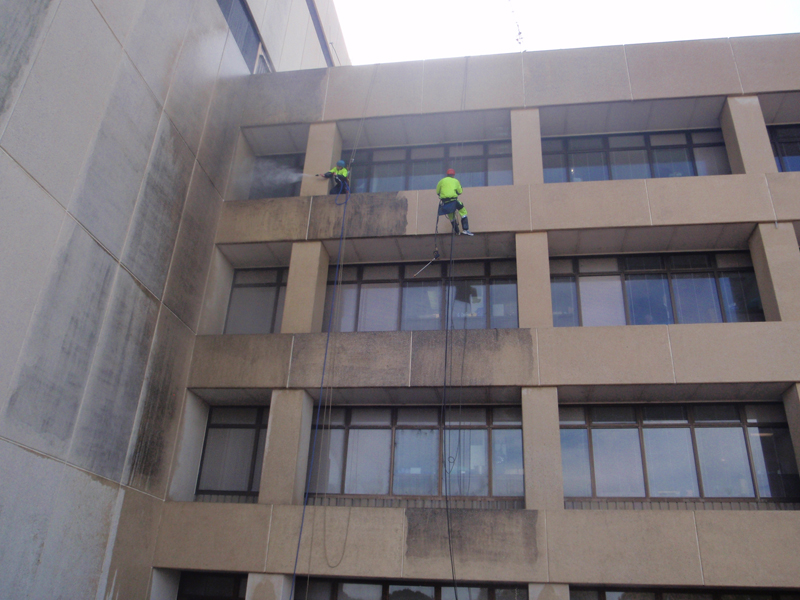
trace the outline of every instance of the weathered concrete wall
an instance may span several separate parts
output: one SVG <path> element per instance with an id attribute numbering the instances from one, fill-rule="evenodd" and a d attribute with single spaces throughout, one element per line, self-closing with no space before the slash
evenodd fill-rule
<path id="1" fill-rule="evenodd" d="M 0 0 L 0 287 L 0 471 L 3 482 L 0 503 L 0 597 L 145 598 L 149 590 L 150 561 L 176 443 L 194 339 L 211 260 L 218 216 L 228 181 L 248 71 L 216 0 L 128 0 L 120 2 L 80 0 Z"/>

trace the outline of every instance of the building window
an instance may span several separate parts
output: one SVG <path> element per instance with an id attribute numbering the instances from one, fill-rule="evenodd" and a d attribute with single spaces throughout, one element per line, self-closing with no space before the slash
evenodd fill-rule
<path id="1" fill-rule="evenodd" d="M 513 184 L 511 151 L 511 141 L 496 142 L 464 143 L 406 148 L 392 148 L 357 151 L 352 168 L 351 185 L 352 192 L 393 192 L 407 190 L 434 189 L 449 167 L 456 170 L 456 177 L 464 188 Z M 343 159 L 348 160 L 352 151 L 343 151 Z"/>
<path id="2" fill-rule="evenodd" d="M 177 600 L 244 600 L 246 596 L 247 575 L 239 574 L 215 573 L 185 571 L 181 573 Z"/>
<path id="3" fill-rule="evenodd" d="M 618 588 L 604 589 L 582 588 L 570 584 L 570 600 L 800 600 L 800 594 L 793 592 L 751 589 L 745 590 L 739 590 L 728 588 L 721 590 L 711 590 L 705 587 L 701 590 L 683 589 L 672 588 L 664 592 L 651 589 L 622 589 Z"/>
<path id="4" fill-rule="evenodd" d="M 516 261 L 470 261 L 454 263 L 452 277 L 448 276 L 449 262 L 435 262 L 420 272 L 426 263 L 346 266 L 340 270 L 341 279 L 337 288 L 336 309 L 331 328 L 336 332 L 375 331 L 443 330 L 445 326 L 445 300 L 450 301 L 450 329 L 518 328 L 516 277 Z M 323 326 L 326 332 L 329 325 L 335 267 L 329 269 L 329 279 Z"/>
<path id="5" fill-rule="evenodd" d="M 701 131 L 686 131 L 555 138 L 542 138 L 544 177 L 545 184 L 572 181 L 592 181 L 730 174 L 730 168 L 721 130 L 705 130 Z"/>
<path id="6" fill-rule="evenodd" d="M 230 500 L 222 496 L 238 498 L 234 501 L 255 502 L 258 496 L 269 410 L 264 407 L 211 407 L 210 409 L 196 492 L 197 500 Z"/>
<path id="7" fill-rule="evenodd" d="M 768 129 L 771 142 L 778 170 L 782 172 L 800 171 L 800 125 L 792 126 L 775 126 Z"/>
<path id="8" fill-rule="evenodd" d="M 299 196 L 305 158 L 305 154 L 287 154 L 256 157 L 253 169 L 253 173 L 249 196 L 251 200 L 267 198 L 275 198 Z"/>
<path id="9" fill-rule="evenodd" d="M 244 269 L 235 271 L 224 331 L 225 334 L 265 334 L 279 332 L 282 317 L 288 273 L 288 268 L 276 268 L 272 269 Z"/>
<path id="10" fill-rule="evenodd" d="M 763 321 L 764 315 L 749 253 L 694 253 L 665 255 L 635 255 L 616 257 L 561 258 L 550 260 L 552 306 L 554 327 L 586 326 Z"/>
<path id="11" fill-rule="evenodd" d="M 800 499 L 800 481 L 785 415 L 781 404 L 708 404 L 686 405 L 655 404 L 648 406 L 580 406 L 562 405 L 559 409 L 561 433 L 562 467 L 565 498 L 606 498 L 679 499 L 683 498 Z"/>
<path id="12" fill-rule="evenodd" d="M 521 413 L 520 407 L 469 407 L 448 409 L 444 423 L 439 408 L 334 408 L 327 412 L 318 432 L 310 488 L 310 494 L 409 497 L 524 497 Z"/>
<path id="13" fill-rule="evenodd" d="M 255 21 L 245 0 L 217 0 L 218 4 L 224 15 L 235 40 L 251 73 L 258 72 L 265 72 L 269 59 L 263 46 Z"/>
<path id="14" fill-rule="evenodd" d="M 354 582 L 298 578 L 295 597 L 310 600 L 456 600 L 456 594 L 459 600 L 528 600 L 527 586 L 488 586 L 484 585 L 466 586 L 455 588 L 451 586 L 430 583 L 401 581 L 395 582 L 373 582 L 361 580 Z"/>

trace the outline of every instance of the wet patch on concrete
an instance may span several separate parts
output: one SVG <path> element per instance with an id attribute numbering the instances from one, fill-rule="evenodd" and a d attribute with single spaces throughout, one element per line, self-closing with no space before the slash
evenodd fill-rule
<path id="1" fill-rule="evenodd" d="M 407 234 L 409 202 L 408 198 L 401 193 L 369 193 L 365 194 L 353 194 L 348 202 L 347 211 L 346 234 L 348 238 L 361 237 L 399 236 Z M 308 235 L 308 239 L 324 239 L 339 238 L 341 231 L 343 207 L 335 204 L 335 196 L 315 196 L 313 200 Z"/>

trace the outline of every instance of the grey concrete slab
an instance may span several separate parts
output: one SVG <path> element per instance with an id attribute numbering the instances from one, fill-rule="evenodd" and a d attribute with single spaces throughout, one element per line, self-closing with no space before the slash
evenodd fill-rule
<path id="1" fill-rule="evenodd" d="M 2 512 L 0 523 L 0 564 L 4 565 L 0 571 L 0 589 L 4 598 L 32 598 L 31 590 L 42 553 L 53 507 L 57 500 L 56 492 L 65 467 L 61 462 L 22 448 L 4 440 L 0 440 L 0 479 L 3 483 L 0 487 L 0 505 Z"/>
<path id="2" fill-rule="evenodd" d="M 245 93 L 250 76 L 248 68 L 233 36 L 229 34 L 224 49 L 216 86 L 211 101 L 202 140 L 197 158 L 219 192 L 224 194 L 230 174 L 242 115 Z"/>
<path id="3" fill-rule="evenodd" d="M 322 69 L 307 70 L 258 75 L 250 79 L 242 125 L 247 126 L 300 122 L 313 122 L 321 119 L 323 115 L 323 104 L 328 81 L 328 70 Z"/>
<path id="4" fill-rule="evenodd" d="M 77 421 L 67 461 L 119 483 L 124 466 L 158 314 L 159 302 L 125 271 L 120 269 L 113 288 Z"/>
<path id="5" fill-rule="evenodd" d="M 16 103 L 0 143 L 27 171 L 61 203 L 67 206 L 86 154 L 94 138 L 110 94 L 114 72 L 122 54 L 121 47 L 90 0 L 62 0 L 45 40 Z"/>
<path id="6" fill-rule="evenodd" d="M 213 250 L 217 224 L 222 203 L 222 199 L 204 172 L 199 168 L 195 170 L 185 206 L 168 280 L 164 295 L 164 303 L 193 331 L 197 330 Z"/>
<path id="7" fill-rule="evenodd" d="M 409 201 L 405 192 L 392 193 L 353 194 L 348 202 L 346 220 L 346 233 L 349 238 L 405 235 L 409 228 Z M 317 196 L 313 198 L 307 239 L 340 238 L 344 207 L 335 204 L 335 196 Z"/>
<path id="8" fill-rule="evenodd" d="M 185 394 L 186 380 L 188 375 L 194 340 L 192 332 L 167 309 L 162 308 L 141 394 L 135 441 L 129 454 L 123 480 L 130 486 L 163 498 L 165 493 L 178 425 Z"/>
<path id="9" fill-rule="evenodd" d="M 194 164 L 194 156 L 166 115 L 162 115 L 156 140 L 139 197 L 137 201 L 128 235 L 122 255 L 122 263 L 158 297 L 162 295 Z"/>
<path id="10" fill-rule="evenodd" d="M 125 40 L 132 27 L 142 10 L 144 4 L 144 0 L 93 0 L 95 5 L 119 40 Z"/>
<path id="11" fill-rule="evenodd" d="M 126 40 L 125 47 L 128 55 L 162 104 L 166 101 L 169 86 L 195 3 L 190 0 L 145 0 L 145 4 Z"/>
<path id="12" fill-rule="evenodd" d="M 0 434 L 43 452 L 63 457 L 67 451 L 99 336 L 102 321 L 117 264 L 87 233 L 70 219 L 62 230 L 48 280 L 32 318 L 32 325 L 28 333 L 11 383 L 10 396 L 0 421 Z"/>
<path id="13" fill-rule="evenodd" d="M 197 154 L 219 69 L 223 51 L 229 32 L 228 25 L 216 0 L 195 0 L 193 14 L 175 68 L 166 102 L 165 109 L 193 152 Z"/>
<path id="14" fill-rule="evenodd" d="M 0 151 L 0 256 L 0 281 L 6 282 L 0 289 L 0 340 L 0 407 L 4 402 L 7 388 L 27 331 L 37 298 L 45 283 L 50 260 L 65 214 L 63 208 L 39 186 L 15 163 L 4 152 Z"/>
<path id="15" fill-rule="evenodd" d="M 64 469 L 64 475 L 59 486 L 55 491 L 58 500 L 50 517 L 50 522 L 29 598 L 94 598 L 101 576 L 108 538 L 113 519 L 118 490 L 118 486 L 74 468 Z"/>
<path id="16" fill-rule="evenodd" d="M 153 144 L 161 111 L 159 104 L 128 58 L 124 57 L 118 68 L 110 100 L 95 140 L 69 205 L 70 212 L 115 256 L 120 256 Z"/>
<path id="17" fill-rule="evenodd" d="M 32 64 L 33 59 L 44 38 L 43 33 L 53 18 L 58 3 L 51 0 L 30 0 L 24 3 L 13 0 L 1 0 L 0 5 L 0 136 L 10 115 L 13 102 L 19 93 Z"/>

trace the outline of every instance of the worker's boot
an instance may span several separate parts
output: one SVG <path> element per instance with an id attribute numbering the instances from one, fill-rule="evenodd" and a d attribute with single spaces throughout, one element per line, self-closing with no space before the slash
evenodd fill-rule
<path id="1" fill-rule="evenodd" d="M 465 235 L 471 236 L 474 234 L 473 233 L 469 231 L 468 217 L 462 217 L 461 222 L 463 229 L 462 233 Z"/>
<path id="2" fill-rule="evenodd" d="M 451 222 L 454 234 L 457 235 L 460 233 L 459 228 L 458 221 L 454 218 Z"/>

